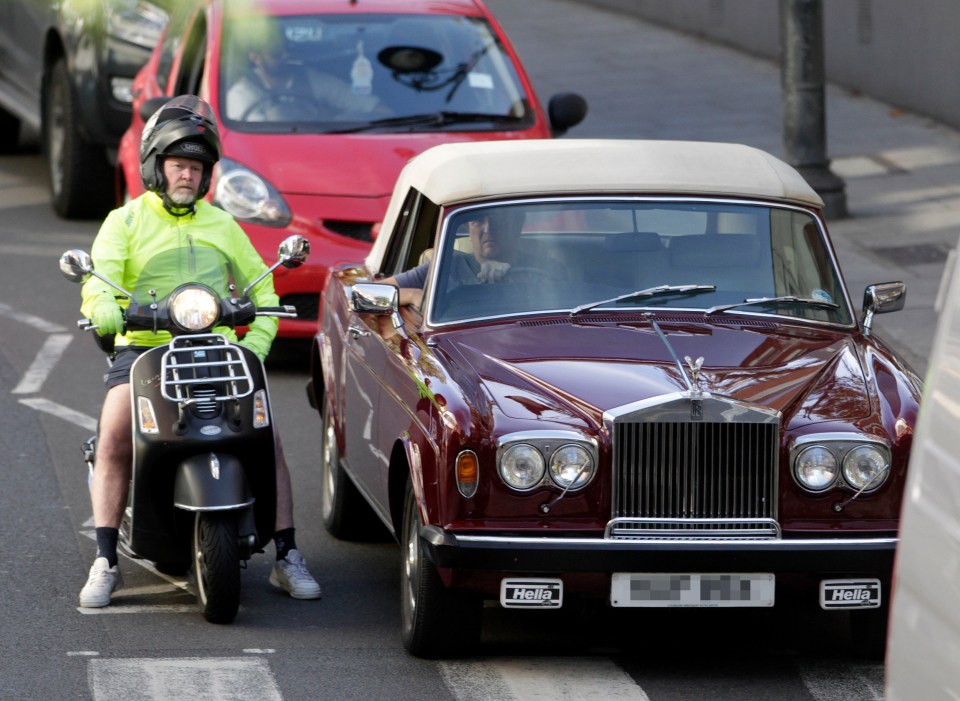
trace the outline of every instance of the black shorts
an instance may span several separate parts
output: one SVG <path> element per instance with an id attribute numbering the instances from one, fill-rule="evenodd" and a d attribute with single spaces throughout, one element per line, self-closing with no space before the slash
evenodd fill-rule
<path id="1" fill-rule="evenodd" d="M 117 349 L 114 361 L 108 372 L 104 374 L 104 382 L 107 390 L 119 385 L 129 383 L 130 379 L 130 370 L 135 360 L 143 353 L 151 349 L 151 347 L 133 346 L 122 346 Z"/>

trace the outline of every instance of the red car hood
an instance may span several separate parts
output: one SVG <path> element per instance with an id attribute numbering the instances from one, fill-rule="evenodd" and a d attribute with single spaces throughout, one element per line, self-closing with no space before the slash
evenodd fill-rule
<path id="1" fill-rule="evenodd" d="M 435 334 L 433 341 L 453 359 L 453 373 L 463 372 L 459 386 L 478 388 L 472 398 L 481 408 L 490 396 L 502 413 L 515 418 L 598 421 L 603 411 L 656 396 L 686 390 L 686 385 L 668 348 L 648 323 L 637 322 L 617 324 L 559 320 L 554 323 L 517 322 Z M 679 359 L 704 357 L 699 383 L 703 391 L 765 406 L 785 413 L 785 422 L 797 426 L 842 417 L 846 420 L 870 415 L 870 396 L 854 342 L 848 332 L 748 321 L 725 321 L 692 324 L 678 320 L 658 322 Z M 474 377 L 479 376 L 488 393 L 481 390 Z"/>
<path id="2" fill-rule="evenodd" d="M 434 146 L 445 143 L 481 140 L 530 137 L 530 131 L 493 133 L 487 132 L 458 133 L 376 134 L 346 135 L 301 134 L 289 135 L 230 133 L 224 136 L 224 155 L 241 163 L 267 179 L 282 194 L 318 195 L 340 197 L 389 198 L 400 171 L 410 158 Z"/>

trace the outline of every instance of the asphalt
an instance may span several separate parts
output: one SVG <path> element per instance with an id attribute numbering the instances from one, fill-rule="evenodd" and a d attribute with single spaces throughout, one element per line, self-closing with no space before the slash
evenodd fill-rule
<path id="1" fill-rule="evenodd" d="M 760 148 L 780 157 L 784 156 L 781 78 L 778 64 L 621 14 L 566 0 L 485 0 L 513 42 L 541 98 L 569 90 L 587 97 L 590 112 L 584 123 L 568 132 L 570 137 L 678 139 L 740 142 Z M 925 374 L 937 320 L 935 304 L 945 264 L 960 235 L 960 132 L 931 119 L 828 83 L 826 87 L 827 151 L 831 170 L 843 179 L 849 216 L 827 222 L 851 296 L 858 305 L 866 284 L 897 280 L 907 284 L 907 300 L 904 310 L 875 317 L 874 329 L 921 375 Z"/>

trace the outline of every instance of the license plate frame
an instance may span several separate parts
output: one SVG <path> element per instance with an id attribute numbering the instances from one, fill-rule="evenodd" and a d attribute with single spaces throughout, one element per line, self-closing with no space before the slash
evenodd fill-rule
<path id="1" fill-rule="evenodd" d="M 775 606 L 776 576 L 771 573 L 614 573 L 611 578 L 610 604 L 615 607 L 677 608 L 763 608 Z"/>

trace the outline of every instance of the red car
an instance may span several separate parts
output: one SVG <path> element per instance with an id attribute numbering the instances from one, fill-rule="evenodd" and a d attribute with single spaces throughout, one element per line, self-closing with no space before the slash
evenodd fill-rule
<path id="1" fill-rule="evenodd" d="M 858 310 L 845 287 L 827 231 L 820 198 L 793 168 L 760 150 L 733 144 L 565 139 L 442 145 L 413 158 L 401 175 L 371 255 L 333 271 L 325 291 L 308 392 L 323 424 L 323 519 L 330 533 L 353 538 L 371 522 L 383 521 L 401 543 L 402 641 L 413 655 L 438 656 L 468 651 L 479 637 L 484 598 L 507 608 L 553 609 L 591 596 L 615 607 L 787 607 L 792 597 L 851 615 L 855 645 L 874 655 L 882 647 L 900 505 L 920 396 L 920 381 L 876 333 L 874 315 L 903 308 L 906 288 L 896 281 L 868 286 Z"/>
<path id="2" fill-rule="evenodd" d="M 551 99 L 548 118 L 502 29 L 479 0 L 350 1 L 346 0 L 210 0 L 197 4 L 179 3 L 163 38 L 134 83 L 134 118 L 119 147 L 118 194 L 129 198 L 142 193 L 138 148 L 144 122 L 166 98 L 190 92 L 208 100 L 220 119 L 223 159 L 215 174 L 210 198 L 237 218 L 266 260 L 273 260 L 279 242 L 292 233 L 306 235 L 313 249 L 309 263 L 296 271 L 278 271 L 274 280 L 282 303 L 297 306 L 299 319 L 281 321 L 280 336 L 310 338 L 316 331 L 319 297 L 332 264 L 364 257 L 374 239 L 396 177 L 408 159 L 434 145 L 457 141 L 545 138 L 558 134 L 582 120 L 587 104 L 577 95 L 561 94 Z"/>

